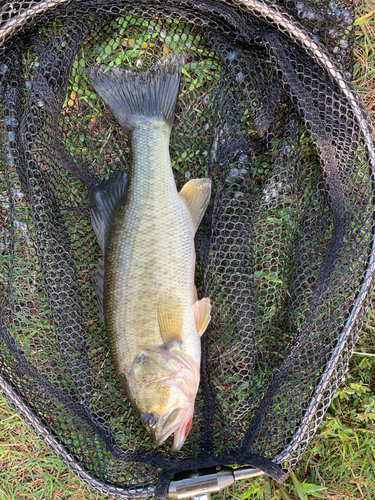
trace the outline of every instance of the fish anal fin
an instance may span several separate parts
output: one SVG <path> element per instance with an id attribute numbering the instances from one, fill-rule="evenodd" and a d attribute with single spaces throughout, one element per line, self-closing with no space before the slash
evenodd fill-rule
<path id="1" fill-rule="evenodd" d="M 211 309 L 210 298 L 204 298 L 195 302 L 192 306 L 193 311 L 196 323 L 197 330 L 199 335 L 202 336 L 205 331 L 206 330 L 211 319 L 211 314 L 210 316 Z"/>
<path id="2" fill-rule="evenodd" d="M 164 344 L 168 346 L 177 342 L 181 342 L 182 326 L 183 320 L 181 302 L 177 297 L 172 297 L 168 296 L 158 301 L 157 313 L 160 332 Z"/>
<path id="3" fill-rule="evenodd" d="M 127 187 L 127 176 L 123 171 L 119 174 L 117 174 L 95 186 L 89 191 L 89 199 L 91 218 L 93 228 L 98 240 L 99 245 L 104 253 L 106 233 L 119 201 L 123 198 L 126 193 Z"/>
<path id="4" fill-rule="evenodd" d="M 97 305 L 100 319 L 104 324 L 104 260 L 102 256 L 98 262 L 96 269 L 93 274 L 94 283 L 97 299 Z"/>
<path id="5" fill-rule="evenodd" d="M 179 194 L 187 206 L 193 220 L 196 229 L 197 229 L 202 219 L 210 200 L 211 192 L 211 180 L 207 178 L 201 179 L 193 179 L 189 181 L 184 185 Z"/>

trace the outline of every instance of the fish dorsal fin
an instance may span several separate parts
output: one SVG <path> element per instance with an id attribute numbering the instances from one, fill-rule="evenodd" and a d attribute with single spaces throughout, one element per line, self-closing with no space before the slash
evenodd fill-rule
<path id="1" fill-rule="evenodd" d="M 197 229 L 202 219 L 210 200 L 211 192 L 211 180 L 207 178 L 195 179 L 189 181 L 184 185 L 179 194 L 187 206 L 193 220 L 196 229 Z"/>
<path id="2" fill-rule="evenodd" d="M 102 256 L 98 262 L 96 269 L 93 274 L 93 277 L 96 294 L 97 300 L 97 305 L 100 319 L 104 324 L 104 260 Z"/>
<path id="3" fill-rule="evenodd" d="M 198 333 L 201 337 L 206 330 L 211 319 L 211 314 L 210 316 L 211 309 L 210 298 L 204 298 L 199 301 L 197 301 L 192 305 L 192 309 L 195 317 L 196 325 Z"/>
<path id="4" fill-rule="evenodd" d="M 95 233 L 97 237 L 100 248 L 104 253 L 106 233 L 120 199 L 126 194 L 127 184 L 127 176 L 123 171 L 119 174 L 117 174 L 95 186 L 89 191 L 89 200 L 92 225 Z"/>
<path id="5" fill-rule="evenodd" d="M 183 321 L 181 300 L 175 296 L 167 296 L 160 299 L 159 298 L 157 311 L 159 327 L 162 338 L 165 345 L 169 345 L 174 342 L 181 342 L 182 326 Z"/>

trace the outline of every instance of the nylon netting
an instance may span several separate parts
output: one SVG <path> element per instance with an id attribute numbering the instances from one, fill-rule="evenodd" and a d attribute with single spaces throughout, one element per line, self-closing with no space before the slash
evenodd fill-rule
<path id="1" fill-rule="evenodd" d="M 56 451 L 78 472 L 77 463 L 106 494 L 140 488 L 145 496 L 156 486 L 156 495 L 165 496 L 167 484 L 176 470 L 226 464 L 261 467 L 278 479 L 294 467 L 315 432 L 347 368 L 372 283 L 373 211 L 373 144 L 365 110 L 347 82 L 351 77 L 352 6 L 350 1 L 198 1 L 86 1 L 2 3 L 0 36 L 1 120 L 0 221 L 0 362 L 2 382 L 9 400 L 49 443 L 47 436 L 53 435 Z M 170 147 L 176 183 L 179 190 L 189 178 L 211 177 L 214 195 L 196 237 L 197 258 L 196 281 L 199 295 L 212 298 L 212 321 L 202 340 L 202 376 L 192 429 L 181 453 L 171 454 L 169 441 L 159 449 L 152 443 L 120 387 L 111 362 L 105 330 L 97 311 L 93 274 L 100 252 L 90 221 L 88 189 L 113 174 L 127 170 L 129 162 L 128 138 L 96 94 L 83 70 L 96 63 L 142 71 L 169 53 L 182 53 L 186 56 Z"/>

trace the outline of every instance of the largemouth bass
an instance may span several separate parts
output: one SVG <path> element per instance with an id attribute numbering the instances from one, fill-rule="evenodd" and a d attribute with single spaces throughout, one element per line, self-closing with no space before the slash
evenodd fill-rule
<path id="1" fill-rule="evenodd" d="M 96 287 L 110 345 L 111 354 L 118 377 L 130 400 L 156 444 L 160 445 L 174 432 L 173 449 L 177 452 L 182 446 L 190 429 L 200 377 L 201 336 L 209 324 L 211 306 L 208 298 L 198 299 L 194 282 L 195 258 L 194 236 L 210 200 L 212 182 L 208 179 L 197 179 L 189 181 L 178 194 L 172 170 L 169 152 L 169 143 L 184 57 L 180 56 L 168 56 L 145 73 L 138 73 L 100 66 L 93 67 L 87 74 L 97 93 L 129 136 L 131 160 L 128 178 L 125 174 L 101 184 L 90 191 L 90 203 L 93 226 L 104 255 L 104 261 L 99 262 L 96 274 Z"/>

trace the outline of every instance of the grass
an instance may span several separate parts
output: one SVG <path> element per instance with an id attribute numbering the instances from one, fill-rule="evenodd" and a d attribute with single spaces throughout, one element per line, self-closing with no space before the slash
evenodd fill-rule
<path id="1" fill-rule="evenodd" d="M 48 449 L 10 408 L 1 397 L 0 405 L 0 500 L 19 500 L 23 499 L 32 500 L 79 500 L 84 499 L 91 500 L 98 500 L 104 497 L 90 489 L 71 472 L 67 468 L 59 458 Z"/>
<path id="2" fill-rule="evenodd" d="M 219 499 L 235 498 L 239 499 L 292 500 L 310 500 L 317 498 L 332 500 L 369 500 L 375 496 L 375 298 L 374 298 L 346 377 L 308 449 L 286 482 L 280 485 L 263 476 L 253 480 L 240 483 L 215 496 Z M 103 495 L 95 492 L 75 476 L 29 429 L 4 400 L 0 398 L 0 500 L 78 500 L 105 499 Z M 363 98 L 371 118 L 375 123 L 375 53 L 373 45 L 375 39 L 374 0 L 356 0 L 356 24 L 354 82 Z"/>

